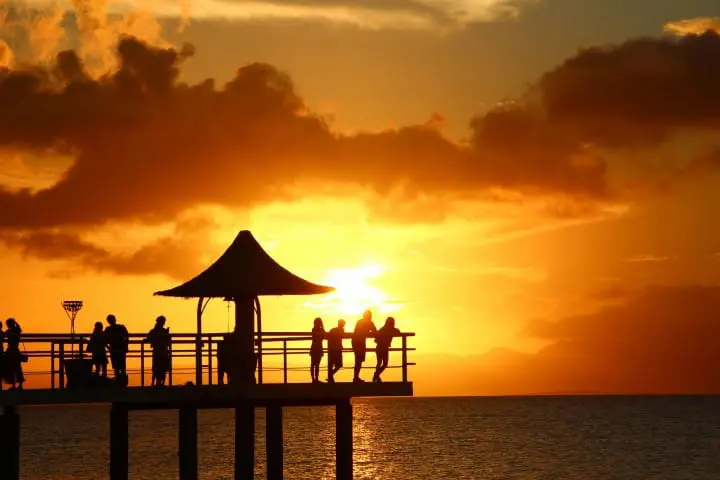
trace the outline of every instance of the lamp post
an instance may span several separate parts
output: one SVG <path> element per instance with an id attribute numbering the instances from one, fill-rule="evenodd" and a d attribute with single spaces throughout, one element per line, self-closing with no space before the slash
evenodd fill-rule
<path id="1" fill-rule="evenodd" d="M 75 320 L 78 313 L 83 306 L 83 301 L 77 300 L 67 300 L 62 302 L 63 308 L 71 322 L 71 341 L 72 339 L 71 347 L 73 354 L 74 352 L 75 328 Z"/>

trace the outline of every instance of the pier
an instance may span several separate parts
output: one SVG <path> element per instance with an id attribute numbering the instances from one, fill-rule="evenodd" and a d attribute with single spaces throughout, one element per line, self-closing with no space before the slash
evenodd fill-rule
<path id="1" fill-rule="evenodd" d="M 263 332 L 259 295 L 307 295 L 328 293 L 332 288 L 306 282 L 275 263 L 248 232 L 240 232 L 230 248 L 209 268 L 184 284 L 155 294 L 197 299 L 195 333 L 172 333 L 167 386 L 149 386 L 147 382 L 152 362 L 152 355 L 145 341 L 146 334 L 129 334 L 127 384 L 95 384 L 89 375 L 86 350 L 89 334 L 23 334 L 29 360 L 24 367 L 35 388 L 0 392 L 0 458 L 5 480 L 20 479 L 20 407 L 38 405 L 106 404 L 110 406 L 110 459 L 107 476 L 112 480 L 128 480 L 129 412 L 135 410 L 178 410 L 178 465 L 180 480 L 198 479 L 198 409 L 230 408 L 235 410 L 235 479 L 254 479 L 255 457 L 255 408 L 265 408 L 267 480 L 283 479 L 283 412 L 285 408 L 300 406 L 333 406 L 336 413 L 336 479 L 353 479 L 353 425 L 352 399 L 358 397 L 413 396 L 413 385 L 409 378 L 410 339 L 415 334 L 407 332 L 398 334 L 390 354 L 390 366 L 386 374 L 392 381 L 356 383 L 338 380 L 334 383 L 309 383 L 310 332 Z M 229 336 L 233 345 L 233 359 L 236 369 L 230 384 L 220 384 L 216 358 L 219 344 L 228 333 L 203 333 L 202 314 L 210 298 L 226 299 L 235 303 L 235 327 Z M 370 333 L 364 372 L 374 371 L 375 361 Z M 344 370 L 352 370 L 352 353 L 347 353 Z M 327 354 L 321 371 L 326 371 Z"/>

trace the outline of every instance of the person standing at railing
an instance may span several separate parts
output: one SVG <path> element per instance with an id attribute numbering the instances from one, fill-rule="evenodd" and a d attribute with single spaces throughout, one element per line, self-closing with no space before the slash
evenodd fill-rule
<path id="1" fill-rule="evenodd" d="M 94 374 L 103 378 L 103 379 L 107 378 L 107 368 L 108 360 L 106 350 L 106 341 L 102 323 L 98 321 L 94 325 L 93 331 L 87 345 L 87 350 L 91 355 L 91 360 L 95 370 Z"/>
<path id="2" fill-rule="evenodd" d="M 129 343 L 129 335 L 126 327 L 122 324 L 118 324 L 115 315 L 109 314 L 106 320 L 108 324 L 104 332 L 104 334 L 110 354 L 110 357 L 114 374 L 115 380 L 120 382 L 126 386 L 127 384 L 126 361 Z"/>
<path id="3" fill-rule="evenodd" d="M 339 369 L 343 367 L 343 346 L 342 342 L 344 334 L 345 321 L 341 318 L 338 322 L 338 326 L 330 330 L 327 335 L 328 355 L 328 383 L 334 383 L 334 376 Z"/>
<path id="4" fill-rule="evenodd" d="M 312 383 L 320 383 L 319 376 L 320 366 L 323 355 L 323 342 L 326 333 L 324 327 L 322 319 L 318 317 L 314 321 L 314 325 L 312 331 L 312 341 L 310 349 L 311 364 L 310 369 Z"/>
<path id="5" fill-rule="evenodd" d="M 369 334 L 377 331 L 377 330 L 372 320 L 372 313 L 370 310 L 366 310 L 361 319 L 357 321 L 352 338 L 352 347 L 355 359 L 353 382 L 365 382 L 360 377 L 360 373 L 364 360 L 365 362 L 367 348 L 366 345 L 366 339 Z"/>
<path id="6" fill-rule="evenodd" d="M 171 360 L 170 355 L 170 351 L 171 337 L 169 332 L 169 328 L 165 328 L 166 319 L 163 315 L 156 318 L 156 324 L 153 329 L 149 332 L 145 341 L 150 343 L 153 351 L 152 360 L 152 376 L 151 385 L 156 386 L 165 385 L 165 381 L 170 365 Z"/>
<path id="7" fill-rule="evenodd" d="M 28 356 L 20 352 L 20 346 L 22 330 L 18 323 L 13 318 L 9 318 L 6 322 L 7 329 L 5 333 L 5 339 L 7 344 L 7 348 L 3 356 L 4 363 L 5 379 L 7 383 L 11 384 L 10 390 L 14 390 L 15 388 L 22 389 L 24 381 L 24 376 L 22 368 L 22 363 L 28 360 Z"/>
<path id="8" fill-rule="evenodd" d="M 389 352 L 393 337 L 401 335 L 401 332 L 395 326 L 395 319 L 392 317 L 388 317 L 383 327 L 378 330 L 376 334 L 375 341 L 377 345 L 376 350 L 377 361 L 376 368 L 373 378 L 373 382 L 377 383 L 381 383 L 382 381 L 380 376 L 388 366 L 389 360 Z"/>
<path id="9" fill-rule="evenodd" d="M 218 382 L 221 386 L 225 384 L 226 375 L 229 384 L 230 374 L 229 370 L 230 366 L 230 351 L 231 347 L 230 342 L 231 334 L 226 333 L 218 344 L 217 349 L 217 360 Z"/>
<path id="10" fill-rule="evenodd" d="M 5 338 L 5 333 L 3 330 L 3 323 L 4 322 L 0 321 L 0 391 L 4 390 L 3 389 L 3 383 L 2 379 L 4 376 L 5 369 L 4 346 Z"/>

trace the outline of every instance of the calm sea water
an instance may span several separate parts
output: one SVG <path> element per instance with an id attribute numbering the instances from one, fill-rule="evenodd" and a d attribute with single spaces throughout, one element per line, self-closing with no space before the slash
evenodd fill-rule
<path id="1" fill-rule="evenodd" d="M 357 479 L 453 479 L 676 480 L 720 479 L 720 397 L 537 397 L 533 398 L 427 398 L 366 400 L 354 402 L 355 475 Z M 27 408 L 22 411 L 22 478 L 28 480 L 96 480 L 107 478 L 108 452 L 108 409 L 101 407 L 75 408 Z M 287 479 L 322 479 L 334 476 L 334 410 L 330 408 L 291 408 L 285 414 L 285 470 Z M 177 479 L 177 415 L 172 412 L 139 412 L 130 414 L 130 459 L 131 479 Z M 232 478 L 233 454 L 233 414 L 231 410 L 200 411 L 199 420 L 200 478 L 210 480 Z M 257 478 L 264 478 L 264 411 L 257 410 Z"/>

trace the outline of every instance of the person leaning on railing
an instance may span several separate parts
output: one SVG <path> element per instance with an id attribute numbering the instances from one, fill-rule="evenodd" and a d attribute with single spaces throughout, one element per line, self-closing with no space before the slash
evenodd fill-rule
<path id="1" fill-rule="evenodd" d="M 383 327 L 378 330 L 376 334 L 375 341 L 377 345 L 376 350 L 377 361 L 376 368 L 373 378 L 373 382 L 378 383 L 383 382 L 380 376 L 388 366 L 389 360 L 389 350 L 390 350 L 393 337 L 402 335 L 401 332 L 395 326 L 395 319 L 392 317 L 388 317 Z"/>

